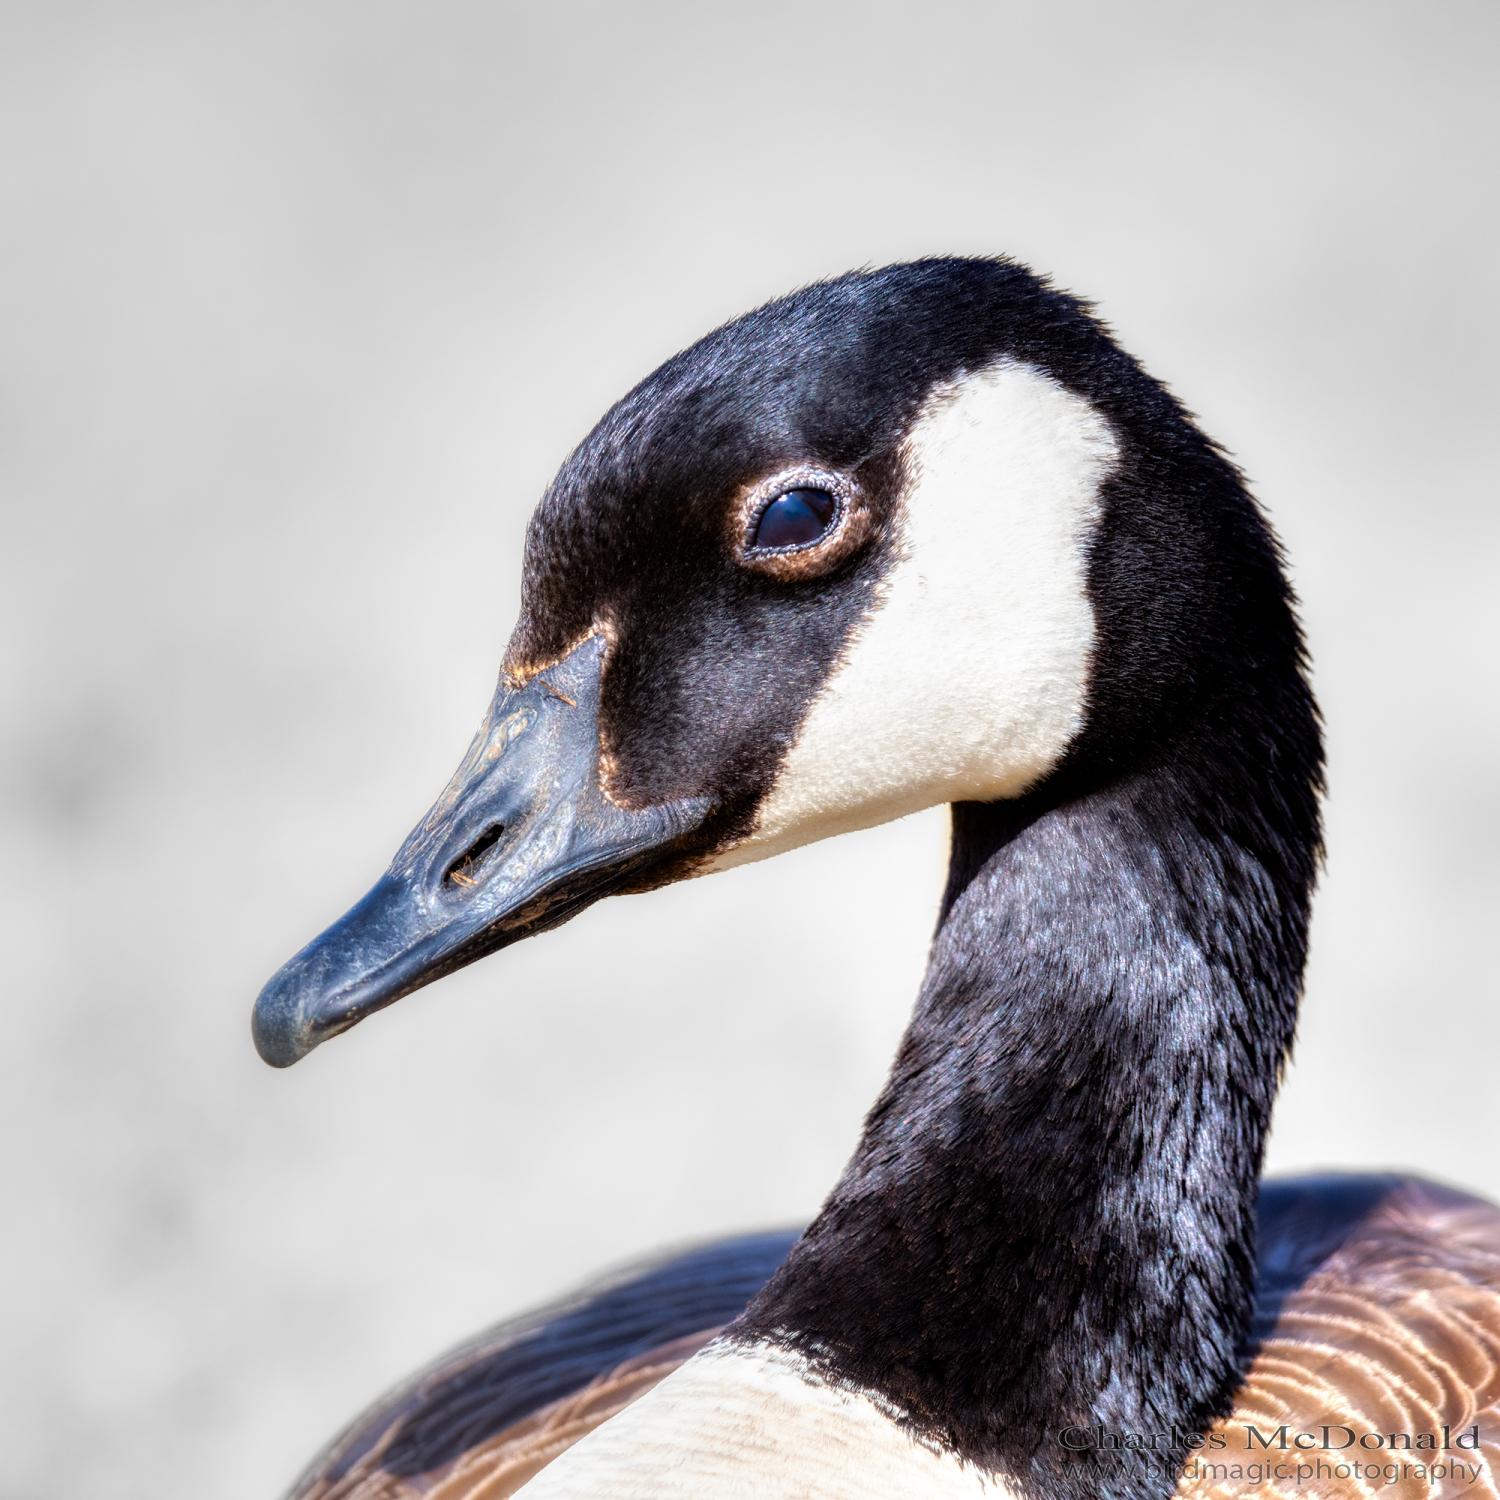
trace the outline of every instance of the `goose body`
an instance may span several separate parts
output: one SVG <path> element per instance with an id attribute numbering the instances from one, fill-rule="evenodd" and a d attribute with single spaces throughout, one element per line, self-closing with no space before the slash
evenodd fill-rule
<path id="1" fill-rule="evenodd" d="M 706 873 L 947 801 L 954 808 L 950 876 L 915 1016 L 850 1165 L 805 1233 L 708 1248 L 464 1348 L 376 1407 L 315 1464 L 296 1493 L 345 1500 L 607 1497 L 999 1496 L 1041 1500 L 1204 1494 L 1490 1494 L 1500 1445 L 1500 1211 L 1414 1179 L 1344 1177 L 1259 1184 L 1265 1130 L 1294 1029 L 1320 836 L 1321 744 L 1298 629 L 1274 540 L 1234 468 L 1077 301 L 1003 260 L 931 260 L 838 278 L 746 315 L 670 361 L 609 411 L 549 486 L 528 531 L 521 611 L 489 713 L 453 781 L 368 897 L 281 970 L 256 1002 L 256 1045 L 281 1066 L 413 989 L 611 895 Z"/>

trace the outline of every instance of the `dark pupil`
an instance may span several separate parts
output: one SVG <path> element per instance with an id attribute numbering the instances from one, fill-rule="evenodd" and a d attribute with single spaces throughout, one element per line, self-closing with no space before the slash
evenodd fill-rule
<path id="1" fill-rule="evenodd" d="M 803 545 L 816 541 L 832 522 L 836 506 L 832 495 L 820 489 L 797 489 L 788 492 L 771 503 L 761 515 L 753 542 L 756 548 L 779 548 Z"/>

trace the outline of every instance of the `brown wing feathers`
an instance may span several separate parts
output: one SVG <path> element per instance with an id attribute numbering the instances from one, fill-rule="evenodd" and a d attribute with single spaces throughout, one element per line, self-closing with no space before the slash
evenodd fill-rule
<path id="1" fill-rule="evenodd" d="M 1310 1496 L 1388 1495 L 1393 1500 L 1498 1500 L 1500 1485 L 1500 1208 L 1416 1178 L 1341 1177 L 1268 1182 L 1262 1203 L 1261 1286 L 1246 1379 L 1232 1410 L 1187 1460 L 1177 1491 L 1186 1500 L 1306 1500 Z M 372 1440 L 368 1421 L 350 1438 L 366 1451 L 346 1469 L 338 1459 L 344 1443 L 294 1493 L 304 1500 L 504 1500 L 560 1453 L 657 1384 L 719 1331 L 712 1327 L 671 1341 L 620 1362 L 571 1391 L 422 1472 L 392 1473 L 386 1462 L 394 1440 L 422 1409 L 462 1386 L 452 1379 L 482 1355 L 471 1350 L 430 1371 L 417 1394 L 387 1408 L 384 1427 Z M 1079 1461 L 1112 1463 L 1107 1444 Z"/>
<path id="2" fill-rule="evenodd" d="M 441 1490 L 444 1500 L 536 1468 L 643 1390 L 741 1311 L 785 1258 L 797 1232 L 784 1229 L 745 1236 L 687 1251 L 607 1280 L 587 1292 L 488 1331 L 399 1386 L 353 1423 L 307 1471 L 291 1492 L 293 1500 L 400 1500 Z M 488 1497 L 510 1493 L 504 1488 L 475 1491 Z"/>
<path id="3" fill-rule="evenodd" d="M 1258 1343 L 1233 1411 L 1186 1464 L 1178 1494 L 1202 1500 L 1383 1494 L 1398 1500 L 1463 1495 L 1473 1500 L 1494 1500 L 1500 1486 L 1500 1208 L 1420 1179 L 1333 1179 L 1324 1197 L 1353 1182 L 1386 1185 L 1366 1211 L 1348 1223 L 1342 1237 L 1294 1284 L 1264 1287 L 1257 1306 Z M 1262 1240 L 1263 1262 L 1300 1258 L 1296 1224 Z"/>
<path id="4" fill-rule="evenodd" d="M 709 1328 L 623 1362 L 574 1393 L 546 1405 L 431 1471 L 402 1477 L 385 1468 L 384 1456 L 401 1423 L 392 1423 L 365 1456 L 337 1481 L 320 1476 L 297 1492 L 298 1500 L 506 1500 L 558 1455 L 639 1397 L 704 1345 L 718 1330 Z"/>

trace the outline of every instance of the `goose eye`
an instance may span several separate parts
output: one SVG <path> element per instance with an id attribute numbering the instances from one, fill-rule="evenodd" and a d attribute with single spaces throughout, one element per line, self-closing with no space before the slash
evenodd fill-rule
<path id="1" fill-rule="evenodd" d="M 836 508 L 834 497 L 829 492 L 819 489 L 803 488 L 789 491 L 774 500 L 761 514 L 752 543 L 756 549 L 772 549 L 807 545 L 816 541 L 826 532 L 833 520 Z"/>

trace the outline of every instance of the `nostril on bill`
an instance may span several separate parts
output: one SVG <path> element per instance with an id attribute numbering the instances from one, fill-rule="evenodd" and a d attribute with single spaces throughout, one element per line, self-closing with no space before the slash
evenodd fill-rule
<path id="1" fill-rule="evenodd" d="M 484 831 L 450 866 L 444 876 L 444 884 L 465 888 L 474 886 L 477 882 L 473 873 L 491 848 L 498 842 L 505 830 L 503 824 L 495 824 Z"/>

